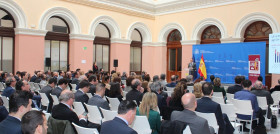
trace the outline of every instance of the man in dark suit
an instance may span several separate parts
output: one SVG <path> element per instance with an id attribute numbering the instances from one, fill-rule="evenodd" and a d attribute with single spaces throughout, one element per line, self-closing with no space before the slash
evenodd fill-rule
<path id="1" fill-rule="evenodd" d="M 48 129 L 47 120 L 45 114 L 41 111 L 34 110 L 27 112 L 22 118 L 21 127 L 22 125 L 22 130 L 23 134 L 47 134 L 47 127 Z"/>
<path id="2" fill-rule="evenodd" d="M 2 96 L 10 97 L 15 91 L 14 86 L 15 88 L 16 82 L 16 81 L 14 77 L 8 77 L 7 79 L 6 77 L 5 85 L 6 83 L 6 87 L 3 91 Z"/>
<path id="3" fill-rule="evenodd" d="M 138 79 L 133 79 L 131 83 L 132 90 L 127 93 L 126 96 L 126 100 L 131 100 L 131 101 L 135 100 L 137 103 L 137 105 L 140 105 L 140 103 L 142 100 L 144 90 L 145 89 L 140 86 L 142 86 L 142 82 Z"/>
<path id="4" fill-rule="evenodd" d="M 73 74 L 74 76 L 73 80 L 72 78 L 72 83 L 70 84 L 76 84 L 78 87 L 79 82 L 78 78 L 80 77 L 80 73 L 77 71 Z"/>
<path id="5" fill-rule="evenodd" d="M 71 106 L 72 106 L 75 99 L 75 97 L 73 93 L 69 90 L 65 90 L 63 91 L 62 91 L 60 96 L 59 98 L 60 102 L 59 104 L 54 106 L 52 110 L 52 117 L 59 120 L 67 120 L 71 122 L 71 123 L 73 122 L 78 125 L 81 126 L 86 127 L 87 125 L 87 121 L 85 116 L 83 115 L 79 115 L 78 117 L 74 111 L 73 113 Z"/>
<path id="6" fill-rule="evenodd" d="M 79 85 L 80 87 L 75 94 L 75 101 L 78 102 L 82 102 L 83 105 L 87 112 L 87 109 L 85 105 L 83 104 L 87 104 L 89 99 L 89 98 L 86 93 L 89 91 L 90 83 L 86 80 L 82 80 L 84 81 L 81 81 Z"/>
<path id="7" fill-rule="evenodd" d="M 103 109 L 110 110 L 109 103 L 105 100 L 103 98 L 105 94 L 105 85 L 103 83 L 99 83 L 98 85 L 97 83 L 96 89 L 96 93 L 93 97 L 88 100 L 88 105 L 92 105 L 103 108 Z"/>
<path id="8" fill-rule="evenodd" d="M 189 74 L 190 75 L 194 76 L 197 69 L 196 68 L 196 63 L 192 61 L 194 60 L 192 59 L 190 59 L 190 63 L 188 64 Z"/>
<path id="9" fill-rule="evenodd" d="M 228 87 L 227 93 L 235 94 L 237 92 L 242 90 L 243 88 L 241 85 L 242 81 L 242 77 L 240 76 L 236 76 L 235 79 L 235 85 L 233 86 Z"/>
<path id="10" fill-rule="evenodd" d="M 202 85 L 202 91 L 204 95 L 205 96 L 198 100 L 197 101 L 197 106 L 196 111 L 204 113 L 215 113 L 216 119 L 217 119 L 217 123 L 219 126 L 219 130 L 218 134 L 232 134 L 234 131 L 234 129 L 229 120 L 226 114 L 223 115 L 222 113 L 220 104 L 217 103 L 211 100 L 211 99 L 213 92 L 213 87 L 211 83 L 209 83 L 207 82 Z"/>
<path id="11" fill-rule="evenodd" d="M 167 105 L 166 100 L 164 97 L 165 96 L 160 95 L 161 91 L 162 93 L 163 88 L 161 87 L 161 83 L 158 81 L 154 82 L 153 82 L 150 87 L 152 92 L 153 92 L 157 95 L 157 99 L 159 110 L 162 110 L 162 107 Z"/>
<path id="12" fill-rule="evenodd" d="M 280 79 L 278 79 L 278 85 L 277 85 L 269 91 L 271 92 L 271 93 L 275 91 L 280 91 Z"/>
<path id="13" fill-rule="evenodd" d="M 171 83 L 166 84 L 166 87 L 175 87 L 176 85 L 176 77 L 177 76 L 173 75 L 171 77 Z"/>
<path id="14" fill-rule="evenodd" d="M 60 79 L 58 82 L 58 86 L 54 89 L 52 90 L 51 94 L 54 95 L 55 95 L 59 98 L 60 95 L 63 90 L 67 88 L 68 82 L 68 80 L 64 78 Z"/>
<path id="15" fill-rule="evenodd" d="M 37 73 L 40 72 L 35 70 L 34 73 L 35 74 L 31 77 L 30 82 L 35 82 L 35 81 L 37 77 Z"/>
<path id="16" fill-rule="evenodd" d="M 95 94 L 96 90 L 96 86 L 98 83 L 98 81 L 96 75 L 91 75 L 88 79 L 88 80 L 90 83 L 90 87 L 89 94 L 90 92 L 93 96 Z"/>
<path id="17" fill-rule="evenodd" d="M 131 125 L 134 120 L 136 113 L 136 106 L 137 106 L 133 101 L 129 101 L 125 100 L 121 102 L 118 108 L 118 115 L 112 120 L 104 122 L 101 126 L 101 134 L 137 134 L 137 132 L 128 126 Z"/>
<path id="18" fill-rule="evenodd" d="M 45 93 L 49 100 L 48 112 L 50 113 L 53 105 L 53 101 L 51 95 L 50 94 L 54 88 L 56 86 L 57 82 L 56 78 L 50 78 L 48 83 L 49 83 L 47 86 L 43 87 L 40 91 L 41 93 Z"/>
<path id="19" fill-rule="evenodd" d="M 32 95 L 30 92 L 24 91 L 16 91 L 10 96 L 9 101 L 9 112 L 10 112 L 8 117 L 0 123 L 0 133 L 3 134 L 22 134 L 21 127 L 21 120 L 22 116 L 27 112 L 30 111 L 32 102 Z"/>
<path id="20" fill-rule="evenodd" d="M 212 127 L 210 131 L 210 129 L 208 123 L 209 122 L 205 119 L 196 115 L 195 112 L 194 112 L 197 106 L 196 98 L 195 98 L 194 94 L 190 93 L 186 93 L 186 94 L 182 96 L 182 103 L 184 107 L 184 110 L 182 111 L 173 111 L 171 115 L 171 121 L 175 121 L 175 120 L 187 123 L 190 127 L 192 134 L 214 134 L 214 131 Z"/>

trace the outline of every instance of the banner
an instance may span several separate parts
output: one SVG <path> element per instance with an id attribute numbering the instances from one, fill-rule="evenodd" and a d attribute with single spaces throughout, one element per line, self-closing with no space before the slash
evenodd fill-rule
<path id="1" fill-rule="evenodd" d="M 277 34 L 270 34 L 269 37 L 269 67 L 268 71 L 269 73 L 280 74 L 280 68 L 279 70 L 280 66 L 280 33 L 275 33 Z"/>
<path id="2" fill-rule="evenodd" d="M 263 82 L 265 82 L 265 74 L 266 44 L 265 42 L 249 42 L 247 43 L 229 43 L 215 44 L 211 44 L 193 45 L 193 50 L 192 50 L 194 55 L 197 67 L 198 69 L 199 67 L 200 61 L 202 53 L 203 53 L 204 60 L 207 72 L 207 77 L 206 81 L 210 81 L 210 75 L 213 75 L 220 78 L 222 83 L 226 83 L 233 84 L 235 83 L 234 79 L 237 75 L 241 75 L 245 76 L 246 79 L 249 79 L 249 75 L 248 70 L 249 72 L 248 56 L 251 55 L 260 55 L 260 59 L 259 66 L 260 75 L 264 78 Z"/>
<path id="3" fill-rule="evenodd" d="M 249 70 L 248 73 L 249 77 L 249 81 L 250 79 L 252 83 L 256 83 L 255 82 L 259 76 L 260 74 L 260 55 L 249 55 L 248 57 L 249 63 L 248 61 L 249 68 L 248 66 Z"/>

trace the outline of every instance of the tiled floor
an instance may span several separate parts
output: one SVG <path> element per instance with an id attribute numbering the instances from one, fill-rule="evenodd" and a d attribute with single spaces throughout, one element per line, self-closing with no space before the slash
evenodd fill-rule
<path id="1" fill-rule="evenodd" d="M 265 125 L 267 129 L 267 134 L 280 134 L 280 114 L 278 114 L 278 118 L 277 122 L 278 120 L 277 128 L 275 129 L 271 128 L 270 125 L 270 121 L 267 121 L 266 119 Z M 234 133 L 235 134 L 241 134 L 241 132 L 239 133 L 238 129 L 237 131 L 236 129 Z M 245 132 L 242 134 L 249 134 L 249 132 Z"/>

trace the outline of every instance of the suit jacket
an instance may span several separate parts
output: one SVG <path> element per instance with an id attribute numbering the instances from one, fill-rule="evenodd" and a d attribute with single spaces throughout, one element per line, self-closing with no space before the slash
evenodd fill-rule
<path id="1" fill-rule="evenodd" d="M 188 64 L 189 71 L 192 72 L 190 71 L 195 72 L 196 70 L 196 63 L 194 62 L 192 62 Z"/>
<path id="2" fill-rule="evenodd" d="M 131 128 L 121 119 L 118 117 L 116 117 L 112 120 L 104 122 L 101 126 L 101 129 L 100 134 L 137 134 L 137 132 Z"/>
<path id="3" fill-rule="evenodd" d="M 0 106 L 0 122 L 2 122 L 5 118 L 6 120 L 6 118 L 8 115 L 9 114 L 7 110 L 4 106 Z"/>
<path id="4" fill-rule="evenodd" d="M 87 112 L 87 109 L 85 105 L 83 104 L 87 104 L 89 99 L 89 97 L 84 93 L 80 90 L 77 90 L 76 94 L 75 92 L 75 101 L 78 102 L 82 102 L 83 105 Z"/>
<path id="5" fill-rule="evenodd" d="M 274 101 L 269 91 L 267 91 L 263 89 L 259 90 L 261 89 L 255 89 L 257 90 L 252 90 L 251 93 L 255 94 L 257 96 L 262 97 L 266 97 L 267 101 L 267 105 L 273 104 L 274 102 Z"/>
<path id="6" fill-rule="evenodd" d="M 30 82 L 35 82 L 35 81 L 37 77 L 38 76 L 34 75 L 30 78 Z"/>
<path id="7" fill-rule="evenodd" d="M 16 90 L 11 87 L 11 86 L 7 86 L 4 90 L 2 94 L 2 96 L 10 97 L 15 91 Z"/>
<path id="8" fill-rule="evenodd" d="M 90 85 L 90 89 L 88 93 L 91 93 L 93 96 L 96 92 L 96 86 L 92 84 Z"/>
<path id="9" fill-rule="evenodd" d="M 235 94 L 237 92 L 242 90 L 244 88 L 240 85 L 237 85 L 236 83 L 236 85 L 228 87 L 227 93 Z"/>
<path id="10" fill-rule="evenodd" d="M 163 106 L 167 106 L 166 99 L 161 95 L 156 92 L 154 92 L 157 96 L 157 100 L 159 109 L 160 109 L 161 111 Z"/>
<path id="11" fill-rule="evenodd" d="M 67 120 L 71 122 L 71 123 L 73 122 L 78 125 L 85 127 L 87 126 L 87 122 L 84 120 L 80 120 L 79 122 L 79 119 L 76 113 L 74 112 L 68 107 L 64 104 L 63 103 L 59 103 L 59 104 L 54 106 L 52 110 L 52 116 L 54 119 L 63 120 Z"/>
<path id="12" fill-rule="evenodd" d="M 195 112 L 185 109 L 182 111 L 173 111 L 171 115 L 171 121 L 177 120 L 180 121 L 187 123 L 190 127 L 192 134 L 214 134 L 214 132 L 211 133 L 209 127 L 207 120 L 203 118 L 196 115 Z"/>
<path id="13" fill-rule="evenodd" d="M 130 100 L 131 101 L 136 100 L 138 106 L 142 100 L 143 94 L 137 90 L 135 89 L 133 89 L 127 93 L 126 96 L 126 100 Z"/>
<path id="14" fill-rule="evenodd" d="M 63 90 L 59 87 L 56 87 L 52 90 L 51 94 L 54 95 L 58 96 L 57 97 L 58 99 L 60 95 L 62 91 Z"/>
<path id="15" fill-rule="evenodd" d="M 217 103 L 213 101 L 208 97 L 202 97 L 201 99 L 197 100 L 197 106 L 196 111 L 203 113 L 215 113 L 215 114 L 217 121 L 217 122 L 219 126 L 219 134 L 222 134 L 225 128 L 225 124 L 223 118 L 222 112 L 221 109 L 220 104 Z"/>
<path id="16" fill-rule="evenodd" d="M 3 134 L 22 134 L 21 127 L 21 121 L 16 118 L 12 116 L 8 116 L 7 118 L 0 123 L 0 131 L 1 129 L 0 133 Z"/>
<path id="17" fill-rule="evenodd" d="M 88 105 L 94 105 L 98 107 L 100 107 L 107 110 L 110 110 L 109 103 L 98 95 L 94 95 L 93 97 L 88 100 Z"/>
<path id="18" fill-rule="evenodd" d="M 280 85 L 276 85 L 273 89 L 270 90 L 271 93 L 275 91 L 280 91 Z"/>
<path id="19" fill-rule="evenodd" d="M 73 78 L 71 84 L 75 84 L 78 85 L 79 84 L 79 80 L 77 78 Z"/>
<path id="20" fill-rule="evenodd" d="M 50 94 L 51 94 L 51 93 L 53 89 L 50 85 L 48 85 L 44 87 L 40 90 L 40 93 L 45 93 L 49 100 L 48 112 L 52 112 L 51 111 L 53 104 L 53 100 Z"/>

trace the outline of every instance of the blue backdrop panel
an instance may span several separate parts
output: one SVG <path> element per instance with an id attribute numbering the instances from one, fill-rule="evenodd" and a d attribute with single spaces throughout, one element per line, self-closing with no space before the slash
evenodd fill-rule
<path id="1" fill-rule="evenodd" d="M 260 55 L 260 72 L 262 77 L 263 75 L 263 82 L 265 82 L 265 61 L 266 43 L 264 42 L 251 42 L 247 43 L 230 43 L 216 44 L 212 44 L 194 45 L 192 50 L 194 55 L 195 61 L 197 66 L 197 70 L 198 70 L 201 57 L 202 53 L 204 58 L 205 63 L 207 72 L 207 80 L 205 81 L 210 81 L 210 75 L 214 75 L 216 77 L 220 77 L 222 83 L 234 83 L 234 79 L 236 75 L 244 75 L 248 80 L 248 56 L 251 55 Z"/>

